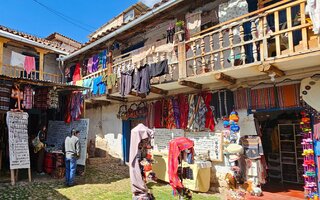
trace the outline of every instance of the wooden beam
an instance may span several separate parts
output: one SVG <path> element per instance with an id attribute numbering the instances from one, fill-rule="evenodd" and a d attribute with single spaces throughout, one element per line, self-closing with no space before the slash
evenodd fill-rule
<path id="1" fill-rule="evenodd" d="M 197 89 L 201 90 L 202 88 L 202 84 L 196 83 L 195 82 L 182 80 L 182 81 L 177 82 L 181 85 L 189 87 L 196 89 Z"/>
<path id="2" fill-rule="evenodd" d="M 146 98 L 146 94 L 142 93 L 134 92 L 136 91 L 132 91 L 128 94 L 134 96 L 136 96 L 142 98 Z"/>
<path id="3" fill-rule="evenodd" d="M 168 93 L 168 91 L 166 90 L 161 89 L 153 86 L 151 86 L 150 92 L 153 93 L 163 95 L 167 95 Z"/>
<path id="4" fill-rule="evenodd" d="M 259 67 L 259 71 L 262 72 L 269 74 L 270 73 L 274 72 L 276 75 L 276 77 L 280 77 L 285 75 L 285 73 L 281 70 L 276 67 L 276 66 L 269 64 L 263 64 L 265 65 L 260 65 Z"/>
<path id="5" fill-rule="evenodd" d="M 234 84 L 236 83 L 236 79 L 229 76 L 223 73 L 218 73 L 216 74 L 215 75 L 215 79 L 220 81 L 223 82 L 230 84 Z"/>
<path id="6" fill-rule="evenodd" d="M 123 97 L 120 97 L 108 95 L 107 94 L 106 99 L 118 101 L 125 102 L 129 101 L 126 99 L 128 98 Z"/>
<path id="7" fill-rule="evenodd" d="M 45 54 L 50 52 L 50 51 L 38 48 L 35 48 L 36 50 L 39 54 L 39 76 L 40 80 L 43 80 L 44 78 L 44 56 Z"/>

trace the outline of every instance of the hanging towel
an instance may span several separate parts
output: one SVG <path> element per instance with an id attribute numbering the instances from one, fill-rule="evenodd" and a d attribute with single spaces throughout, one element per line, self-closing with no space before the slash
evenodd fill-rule
<path id="1" fill-rule="evenodd" d="M 10 65 L 16 67 L 24 68 L 25 62 L 25 58 L 27 57 L 21 54 L 13 51 L 11 53 L 11 58 Z"/>
<path id="2" fill-rule="evenodd" d="M 73 79 L 72 77 L 74 86 L 76 83 L 76 81 L 81 80 L 81 78 L 80 71 L 81 73 L 80 67 L 81 69 L 80 63 L 77 63 L 75 67 L 75 69 L 73 75 Z"/>
<path id="3" fill-rule="evenodd" d="M 25 56 L 24 68 L 28 75 L 34 70 L 36 69 L 35 64 L 35 58 L 30 56 Z"/>

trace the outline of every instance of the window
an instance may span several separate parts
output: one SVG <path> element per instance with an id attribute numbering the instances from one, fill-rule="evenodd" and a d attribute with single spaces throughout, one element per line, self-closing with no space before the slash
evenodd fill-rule
<path id="1" fill-rule="evenodd" d="M 134 10 L 132 10 L 128 11 L 128 12 L 124 14 L 123 21 L 125 23 L 126 23 L 131 20 L 134 19 Z"/>

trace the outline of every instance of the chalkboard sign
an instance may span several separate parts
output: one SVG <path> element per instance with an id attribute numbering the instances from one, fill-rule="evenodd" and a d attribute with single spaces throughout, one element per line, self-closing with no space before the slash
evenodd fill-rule
<path id="1" fill-rule="evenodd" d="M 193 133 L 191 132 L 186 132 L 186 137 L 194 141 L 194 149 L 196 154 L 199 155 L 209 155 L 210 160 L 213 161 L 222 162 L 223 160 L 223 137 L 222 133 L 202 132 Z"/>
<path id="2" fill-rule="evenodd" d="M 160 150 L 169 149 L 169 142 L 173 139 L 179 137 L 183 137 L 184 135 L 184 130 L 180 129 L 154 129 L 154 145 L 156 145 L 159 151 Z"/>
<path id="3" fill-rule="evenodd" d="M 72 128 L 73 128 L 80 131 L 80 138 L 81 150 L 80 157 L 77 161 L 77 164 L 81 165 L 85 165 L 87 150 L 87 142 L 89 126 L 89 119 L 82 119 L 78 121 L 74 121 L 69 124 L 67 124 L 63 121 L 49 121 L 48 127 L 48 131 L 47 140 L 48 145 L 54 145 L 54 147 L 50 150 L 62 150 L 62 146 L 64 142 L 66 137 L 71 135 L 71 132 Z"/>
<path id="4" fill-rule="evenodd" d="M 9 142 L 10 165 L 10 169 L 19 169 L 30 168 L 29 146 L 28 143 L 28 113 L 22 112 L 13 112 L 9 111 L 8 113 L 7 111 L 7 119 Z"/>

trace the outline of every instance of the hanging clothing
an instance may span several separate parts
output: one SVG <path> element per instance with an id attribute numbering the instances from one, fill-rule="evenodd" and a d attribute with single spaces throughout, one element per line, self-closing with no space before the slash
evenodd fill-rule
<path id="1" fill-rule="evenodd" d="M 162 101 L 156 101 L 154 104 L 154 111 L 155 109 L 154 118 L 154 127 L 157 128 L 163 128 L 162 124 L 163 110 L 162 105 Z"/>
<path id="2" fill-rule="evenodd" d="M 69 124 L 72 120 L 71 111 L 72 96 L 74 95 L 71 94 L 66 96 L 66 101 L 65 114 L 64 119 L 65 123 Z"/>
<path id="3" fill-rule="evenodd" d="M 108 90 L 111 90 L 116 84 L 117 79 L 117 75 L 113 73 L 109 75 L 106 75 L 104 76 L 102 81 L 106 83 Z"/>
<path id="4" fill-rule="evenodd" d="M 83 87 L 90 88 L 92 89 L 87 89 L 83 90 L 83 95 L 84 95 L 88 94 L 89 90 L 91 92 L 93 89 L 92 78 L 87 78 L 89 79 L 84 79 L 83 82 Z"/>
<path id="5" fill-rule="evenodd" d="M 320 0 L 307 0 L 306 11 L 306 13 L 309 13 L 309 15 L 312 21 L 313 25 L 313 32 L 316 34 L 320 34 Z"/>
<path id="6" fill-rule="evenodd" d="M 238 110 L 244 109 L 248 109 L 249 99 L 249 91 L 250 93 L 249 89 L 245 88 L 240 88 L 242 89 L 237 89 L 237 90 L 233 92 L 234 96 L 234 101 L 235 109 Z"/>
<path id="7" fill-rule="evenodd" d="M 291 85 L 277 86 L 277 91 L 279 107 L 282 108 L 299 107 L 300 105 L 300 93 L 299 95 L 300 89 L 300 84 L 295 84 Z"/>
<path id="8" fill-rule="evenodd" d="M 32 109 L 33 107 L 33 93 L 34 91 L 31 86 L 25 86 L 24 89 L 24 102 L 23 102 L 25 110 L 26 109 Z"/>
<path id="9" fill-rule="evenodd" d="M 24 67 L 25 70 L 28 75 L 34 70 L 36 69 L 35 62 L 35 58 L 30 56 L 26 56 L 25 58 Z"/>
<path id="10" fill-rule="evenodd" d="M 49 91 L 48 96 L 48 102 L 47 102 L 49 110 L 50 109 L 58 109 L 59 107 L 59 96 L 57 91 L 53 89 Z"/>
<path id="11" fill-rule="evenodd" d="M 173 43 L 174 41 L 175 30 L 174 26 L 170 26 L 172 27 L 168 27 L 167 32 L 167 43 Z"/>
<path id="12" fill-rule="evenodd" d="M 140 123 L 136 127 L 131 130 L 130 150 L 129 161 L 129 168 L 131 184 L 131 188 L 132 192 L 136 198 L 141 199 L 148 199 L 148 189 L 142 177 L 142 173 L 140 167 L 138 155 L 139 153 L 139 145 L 142 140 L 153 137 L 153 131 L 147 127 Z"/>
<path id="13" fill-rule="evenodd" d="M 92 64 L 92 72 L 95 72 L 99 70 L 99 56 L 98 55 L 94 55 L 93 57 Z"/>
<path id="14" fill-rule="evenodd" d="M 75 66 L 74 72 L 72 78 L 74 86 L 76 83 L 76 81 L 81 80 L 81 73 L 80 75 L 81 71 L 81 68 L 80 63 L 77 63 Z"/>
<path id="15" fill-rule="evenodd" d="M 26 56 L 23 55 L 19 53 L 13 51 L 12 50 L 11 55 L 10 65 L 15 67 L 24 68 L 25 60 Z"/>
<path id="16" fill-rule="evenodd" d="M 149 75 L 150 79 L 154 77 L 158 77 L 166 74 L 169 74 L 168 62 L 167 58 L 166 60 L 160 61 L 156 63 L 154 63 L 150 65 L 148 65 L 149 71 Z"/>
<path id="17" fill-rule="evenodd" d="M 94 71 L 92 70 L 93 64 L 93 57 L 90 57 L 87 64 L 87 68 L 88 74 L 90 74 Z"/>
<path id="18" fill-rule="evenodd" d="M 83 87 L 83 83 L 84 81 L 82 79 L 75 82 L 77 83 L 74 85 L 78 86 Z"/>
<path id="19" fill-rule="evenodd" d="M 166 121 L 166 128 L 169 129 L 175 129 L 176 127 L 174 113 L 172 100 L 170 99 L 164 101 L 168 102 L 167 103 L 168 107 L 168 115 L 165 121 Z"/>
<path id="20" fill-rule="evenodd" d="M 253 89 L 252 88 L 250 92 L 251 94 L 251 99 L 250 101 L 251 105 L 251 109 L 266 109 L 275 108 L 276 106 L 275 88 L 273 87 L 268 87 L 270 88 Z"/>
<path id="21" fill-rule="evenodd" d="M 34 100 L 34 107 L 42 110 L 46 110 L 48 107 L 48 92 L 49 92 L 47 88 L 40 88 L 35 91 Z"/>
<path id="22" fill-rule="evenodd" d="M 229 116 L 230 112 L 234 109 L 234 103 L 233 94 L 231 91 L 227 90 L 223 91 L 219 91 L 212 93 L 212 96 L 210 105 L 214 112 L 214 116 L 219 119 L 220 119 L 226 116 Z"/>
<path id="23" fill-rule="evenodd" d="M 247 4 L 246 0 L 229 0 L 228 2 L 220 4 L 219 7 L 219 14 L 218 12 L 219 17 L 219 21 L 220 23 L 228 21 L 235 18 L 239 17 L 248 13 L 248 2 Z"/>
<path id="24" fill-rule="evenodd" d="M 102 80 L 102 76 L 99 76 L 93 79 L 93 89 L 92 94 L 97 95 L 99 92 L 99 95 L 102 95 L 106 93 L 106 86 L 104 82 Z"/>
<path id="25" fill-rule="evenodd" d="M 120 92 L 121 96 L 125 96 L 129 94 L 131 92 L 133 84 L 133 74 L 134 70 L 127 70 L 129 71 L 121 72 L 120 88 Z"/>
<path id="26" fill-rule="evenodd" d="M 214 131 L 215 125 L 214 114 L 210 106 L 210 104 L 212 97 L 211 93 L 207 93 L 203 95 L 204 103 L 206 107 L 207 110 L 205 118 L 205 128 L 210 129 L 212 131 Z"/>
<path id="27" fill-rule="evenodd" d="M 179 137 L 170 141 L 169 146 L 168 166 L 169 182 L 175 193 L 177 189 L 181 189 L 184 187 L 180 180 L 179 175 L 178 177 L 179 157 L 180 153 L 185 150 L 190 149 L 193 154 L 193 152 L 194 142 L 191 140 L 187 138 L 183 137 Z"/>
<path id="28" fill-rule="evenodd" d="M 197 131 L 203 131 L 205 129 L 206 117 L 207 109 L 203 99 L 202 96 L 197 96 L 197 101 L 196 110 L 195 121 L 193 129 Z"/>
<path id="29" fill-rule="evenodd" d="M 186 129 L 188 124 L 189 105 L 188 101 L 188 97 L 186 95 L 182 94 L 178 96 L 179 105 L 180 117 L 180 128 L 182 129 Z"/>
<path id="30" fill-rule="evenodd" d="M 161 123 L 162 127 L 167 127 L 167 126 L 169 122 L 167 121 L 169 113 L 169 108 L 168 101 L 166 100 L 162 100 L 162 107 L 163 111 L 162 116 L 162 121 Z"/>
<path id="31" fill-rule="evenodd" d="M 155 114 L 154 103 L 152 102 L 148 104 L 147 107 L 148 109 L 146 119 L 146 126 L 151 128 L 155 128 L 154 127 Z"/>
<path id="32" fill-rule="evenodd" d="M 201 30 L 201 16 L 202 12 L 200 11 L 196 11 L 198 12 L 191 13 L 187 13 L 185 17 L 186 18 L 186 22 L 187 28 L 188 29 L 190 34 L 193 35 L 200 32 Z"/>
<path id="33" fill-rule="evenodd" d="M 72 94 L 71 103 L 70 111 L 71 115 L 71 120 L 74 121 L 79 120 L 82 113 L 83 106 L 82 105 L 83 101 L 83 97 L 81 92 L 75 92 Z"/>
<path id="34" fill-rule="evenodd" d="M 194 128 L 194 125 L 195 121 L 196 109 L 195 96 L 196 95 L 192 94 L 188 96 L 189 111 L 188 114 L 188 123 L 187 128 L 191 130 L 195 129 Z"/>
<path id="35" fill-rule="evenodd" d="M 258 136 L 243 136 L 245 137 L 241 137 L 239 143 L 244 149 L 244 154 L 247 158 L 252 159 L 256 159 L 261 158 L 261 155 L 263 155 L 263 149 L 260 137 Z"/>
<path id="36" fill-rule="evenodd" d="M 177 98 L 173 98 L 172 101 L 173 110 L 174 114 L 175 124 L 177 129 L 180 129 L 181 125 L 180 127 L 180 116 L 179 103 Z"/>
<path id="37" fill-rule="evenodd" d="M 149 94 L 151 86 L 150 83 L 149 66 L 150 65 L 146 64 L 138 69 L 135 69 L 134 77 L 133 80 L 134 84 L 134 88 L 138 93 L 143 94 Z"/>

